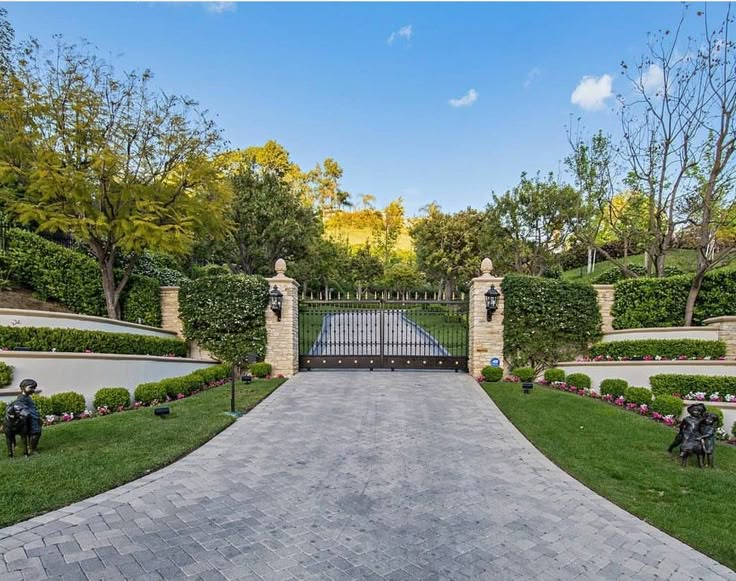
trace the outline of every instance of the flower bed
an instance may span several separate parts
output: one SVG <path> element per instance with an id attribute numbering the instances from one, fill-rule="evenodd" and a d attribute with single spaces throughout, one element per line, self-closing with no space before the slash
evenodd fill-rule
<path id="1" fill-rule="evenodd" d="M 602 396 L 592 389 L 580 389 L 563 382 L 554 382 L 550 383 L 542 382 L 540 384 L 552 388 L 582 396 L 600 400 L 610 405 L 613 405 L 627 411 L 632 412 L 669 426 L 675 427 L 679 425 L 679 419 L 673 415 L 664 415 L 658 412 L 651 410 L 651 406 L 647 404 L 639 404 L 627 401 L 624 395 L 616 397 L 610 394 L 607 394 Z M 736 445 L 736 433 L 732 433 L 730 438 L 726 430 L 723 426 L 718 428 L 717 435 L 718 439 L 732 445 Z"/>

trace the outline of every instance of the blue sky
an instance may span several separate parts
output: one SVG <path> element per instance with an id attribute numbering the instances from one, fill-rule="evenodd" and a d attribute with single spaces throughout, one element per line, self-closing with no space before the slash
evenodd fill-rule
<path id="1" fill-rule="evenodd" d="M 374 194 L 380 205 L 402 195 L 410 214 L 434 200 L 447 210 L 486 206 L 492 191 L 502 192 L 516 184 L 521 171 L 558 171 L 568 151 L 564 127 L 574 115 L 590 129 L 616 130 L 613 100 L 605 95 L 627 89 L 618 69 L 621 59 L 634 60 L 644 52 L 647 32 L 676 25 L 683 7 L 676 3 L 502 3 L 480 4 L 421 3 L 213 4 L 179 3 L 5 3 L 19 40 L 31 35 L 50 45 L 52 34 L 61 33 L 69 39 L 87 38 L 121 68 L 151 68 L 159 86 L 168 92 L 188 94 L 215 115 L 233 148 L 277 140 L 289 150 L 294 160 L 306 169 L 330 155 L 344 167 L 343 187 L 355 195 Z M 570 98 L 586 76 L 591 78 L 576 92 L 576 104 Z"/>

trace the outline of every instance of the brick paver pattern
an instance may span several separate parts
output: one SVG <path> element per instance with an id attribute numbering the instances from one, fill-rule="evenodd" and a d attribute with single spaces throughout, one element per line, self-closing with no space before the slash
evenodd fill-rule
<path id="1" fill-rule="evenodd" d="M 424 372 L 314 372 L 297 375 L 247 416 L 195 452 L 172 465 L 112 491 L 0 531 L 0 576 L 1 580 L 69 579 L 248 579 L 259 580 L 320 579 L 337 581 L 351 579 L 736 579 L 732 571 L 605 501 L 550 463 L 514 429 L 476 383 L 468 375 Z"/>

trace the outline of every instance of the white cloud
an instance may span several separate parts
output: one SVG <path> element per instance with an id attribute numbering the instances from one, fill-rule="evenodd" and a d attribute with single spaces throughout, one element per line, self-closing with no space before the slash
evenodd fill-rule
<path id="1" fill-rule="evenodd" d="M 577 105 L 586 110 L 592 111 L 603 109 L 606 104 L 606 100 L 613 96 L 612 89 L 612 84 L 613 80 L 610 74 L 605 74 L 598 78 L 591 76 L 584 76 L 571 95 L 571 103 Z"/>
<path id="2" fill-rule="evenodd" d="M 541 74 L 541 69 L 538 67 L 534 67 L 528 72 L 527 77 L 523 84 L 524 88 L 528 88 Z"/>
<path id="3" fill-rule="evenodd" d="M 641 84 L 645 92 L 649 95 L 658 95 L 664 89 L 664 77 L 663 70 L 656 64 L 651 64 L 648 69 L 643 72 L 641 76 Z"/>
<path id="4" fill-rule="evenodd" d="M 402 39 L 408 41 L 412 39 L 413 33 L 412 25 L 405 25 L 397 31 L 391 33 L 387 40 L 387 44 L 391 45 L 394 41 L 398 39 Z"/>
<path id="5" fill-rule="evenodd" d="M 216 2 L 207 2 L 206 7 L 209 12 L 220 14 L 227 12 L 235 12 L 237 8 L 237 3 L 229 1 L 220 1 Z"/>
<path id="6" fill-rule="evenodd" d="M 456 99 L 454 98 L 449 100 L 449 104 L 453 107 L 464 107 L 472 105 L 478 98 L 478 92 L 474 89 L 471 88 L 465 95 L 461 97 Z"/>

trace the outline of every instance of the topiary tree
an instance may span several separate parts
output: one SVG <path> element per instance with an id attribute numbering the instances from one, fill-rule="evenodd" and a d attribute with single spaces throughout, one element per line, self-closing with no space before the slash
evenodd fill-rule
<path id="1" fill-rule="evenodd" d="M 645 404 L 650 405 L 652 402 L 652 393 L 649 389 L 641 387 L 628 387 L 625 392 L 624 396 L 627 402 L 639 405 Z"/>
<path id="2" fill-rule="evenodd" d="M 533 382 L 536 376 L 536 372 L 533 368 L 529 367 L 519 367 L 512 371 L 513 375 L 519 378 L 520 381 L 525 382 Z"/>
<path id="3" fill-rule="evenodd" d="M 268 302 L 268 283 L 263 277 L 251 275 L 228 275 L 207 277 L 185 282 L 181 287 L 179 296 L 180 308 L 180 315 L 184 325 L 184 333 L 187 338 L 195 342 L 221 360 L 239 367 L 245 363 L 249 354 L 254 353 L 262 358 L 265 354 L 266 342 L 265 309 Z"/>
<path id="4" fill-rule="evenodd" d="M 651 409 L 653 412 L 657 412 L 665 416 L 670 415 L 677 419 L 680 417 L 683 407 L 683 401 L 677 397 L 669 395 L 658 395 L 651 403 Z"/>

